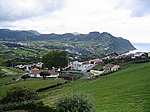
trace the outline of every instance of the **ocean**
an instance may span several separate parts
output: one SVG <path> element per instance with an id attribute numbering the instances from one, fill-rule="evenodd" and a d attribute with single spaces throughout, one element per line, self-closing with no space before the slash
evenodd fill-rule
<path id="1" fill-rule="evenodd" d="M 133 43 L 132 45 L 137 49 L 133 51 L 130 52 L 150 52 L 150 43 Z"/>

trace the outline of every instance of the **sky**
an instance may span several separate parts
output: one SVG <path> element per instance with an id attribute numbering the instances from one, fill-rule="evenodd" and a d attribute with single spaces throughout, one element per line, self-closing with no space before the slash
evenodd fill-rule
<path id="1" fill-rule="evenodd" d="M 87 34 L 90 32 L 97 31 L 101 33 L 103 32 L 107 32 L 111 34 L 116 37 L 121 37 L 128 40 L 132 43 L 150 43 L 150 0 L 0 0 L 0 29 L 23 30 L 35 30 L 43 34 L 48 34 L 53 33 L 60 34 L 77 32 L 83 34 Z"/>

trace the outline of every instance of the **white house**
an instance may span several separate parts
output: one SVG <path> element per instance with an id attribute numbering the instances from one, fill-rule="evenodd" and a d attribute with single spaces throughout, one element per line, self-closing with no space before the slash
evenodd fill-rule
<path id="1" fill-rule="evenodd" d="M 36 68 L 35 68 L 31 70 L 29 74 L 31 78 L 42 78 L 42 76 L 40 76 L 40 73 L 45 70 L 40 70 Z M 59 76 L 59 73 L 51 70 L 49 70 L 47 71 L 51 74 L 50 75 L 45 77 L 49 78 L 55 78 Z"/>
<path id="2" fill-rule="evenodd" d="M 41 68 L 42 68 L 43 63 L 41 62 L 40 62 L 36 64 L 36 67 Z"/>
<path id="3" fill-rule="evenodd" d="M 148 57 L 150 57 L 150 52 L 148 52 Z"/>
<path id="4" fill-rule="evenodd" d="M 119 65 L 109 64 L 108 62 L 108 64 L 104 66 L 104 71 L 107 72 L 113 72 L 119 70 L 120 66 Z"/>
<path id="5" fill-rule="evenodd" d="M 79 70 L 83 71 L 87 69 L 89 67 L 93 65 L 93 63 L 92 65 L 89 61 L 85 62 L 80 62 L 77 61 L 73 62 L 71 66 L 71 70 Z"/>
<path id="6" fill-rule="evenodd" d="M 134 55 L 135 59 L 137 57 L 145 58 L 148 57 L 148 53 L 144 52 L 136 52 Z"/>

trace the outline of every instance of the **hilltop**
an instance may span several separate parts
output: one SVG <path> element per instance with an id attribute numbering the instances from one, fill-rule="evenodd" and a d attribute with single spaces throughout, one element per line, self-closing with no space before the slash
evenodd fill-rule
<path id="1" fill-rule="evenodd" d="M 129 40 L 124 39 L 120 37 L 116 37 L 106 32 L 101 33 L 97 32 L 91 32 L 88 34 L 80 34 L 76 35 L 71 33 L 59 34 L 52 33 L 50 34 L 40 34 L 39 32 L 30 30 L 31 31 L 21 31 L 17 30 L 15 31 L 7 29 L 0 29 L 0 40 L 5 41 L 11 41 L 15 42 L 20 41 L 42 41 L 53 42 L 53 44 L 45 45 L 44 47 L 51 49 L 57 49 L 64 50 L 68 50 L 69 52 L 76 53 L 76 52 L 83 55 L 87 55 L 91 54 L 96 56 L 100 56 L 115 52 L 119 54 L 125 53 L 130 51 L 135 50 L 135 47 L 131 44 Z"/>

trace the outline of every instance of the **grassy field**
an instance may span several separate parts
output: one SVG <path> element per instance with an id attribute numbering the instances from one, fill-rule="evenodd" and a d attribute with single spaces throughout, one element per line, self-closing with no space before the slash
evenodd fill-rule
<path id="1" fill-rule="evenodd" d="M 142 64 L 132 64 L 127 68 L 111 74 L 107 77 L 107 81 L 105 76 L 95 79 L 81 79 L 77 81 L 75 81 L 58 88 L 58 89 L 53 91 L 49 91 L 42 93 L 45 97 L 43 99 L 48 103 L 53 100 L 54 103 L 61 93 L 63 94 L 67 91 L 80 91 L 92 93 L 95 100 L 96 108 L 96 112 L 146 112 L 150 111 L 150 63 L 146 63 Z"/>
<path id="2" fill-rule="evenodd" d="M 77 91 L 75 92 L 81 91 L 85 92 L 92 93 L 95 100 L 96 112 L 149 112 L 150 110 L 150 63 L 144 63 L 140 64 L 131 64 L 126 68 L 113 73 L 108 75 L 106 81 L 106 76 L 101 77 L 97 78 L 87 79 L 80 79 L 73 82 L 68 83 L 64 85 L 60 86 L 55 89 L 49 90 L 39 93 L 41 99 L 45 101 L 47 103 L 51 103 L 55 102 L 60 95 L 66 93 L 66 91 Z M 7 77 L 1 77 L 0 80 L 0 96 L 4 95 L 6 90 L 12 86 L 25 85 L 28 87 L 32 87 L 32 88 L 36 89 L 54 84 L 65 80 L 62 79 L 57 80 L 49 79 L 44 80 L 42 79 L 30 79 L 26 81 L 16 82 L 12 84 L 8 85 L 5 85 L 5 82 L 13 78 L 13 76 L 9 76 Z"/>
<path id="3" fill-rule="evenodd" d="M 38 56 L 36 57 L 40 56 L 44 56 L 42 55 L 48 52 L 48 50 L 44 49 L 39 49 L 27 47 L 19 47 L 17 48 L 5 47 L 1 45 L 3 43 L 0 43 L 0 54 L 4 54 L 2 55 L 3 59 L 3 62 L 7 62 L 5 61 L 12 60 L 17 58 L 32 57 Z"/>
<path id="4" fill-rule="evenodd" d="M 43 78 L 30 78 L 25 81 L 24 80 L 16 81 L 12 81 L 13 77 L 14 78 L 19 79 L 17 78 L 21 75 L 14 75 L 10 76 L 0 77 L 0 98 L 1 100 L 2 96 L 4 96 L 7 90 L 15 86 L 27 86 L 25 87 L 31 88 L 35 90 L 46 87 L 53 85 L 58 83 L 65 82 L 65 80 L 61 78 L 60 78 L 56 80 L 53 79 L 55 78 L 48 78 L 44 80 Z M 4 85 L 8 82 L 10 82 L 11 80 L 12 82 L 12 83 L 8 85 Z"/>

